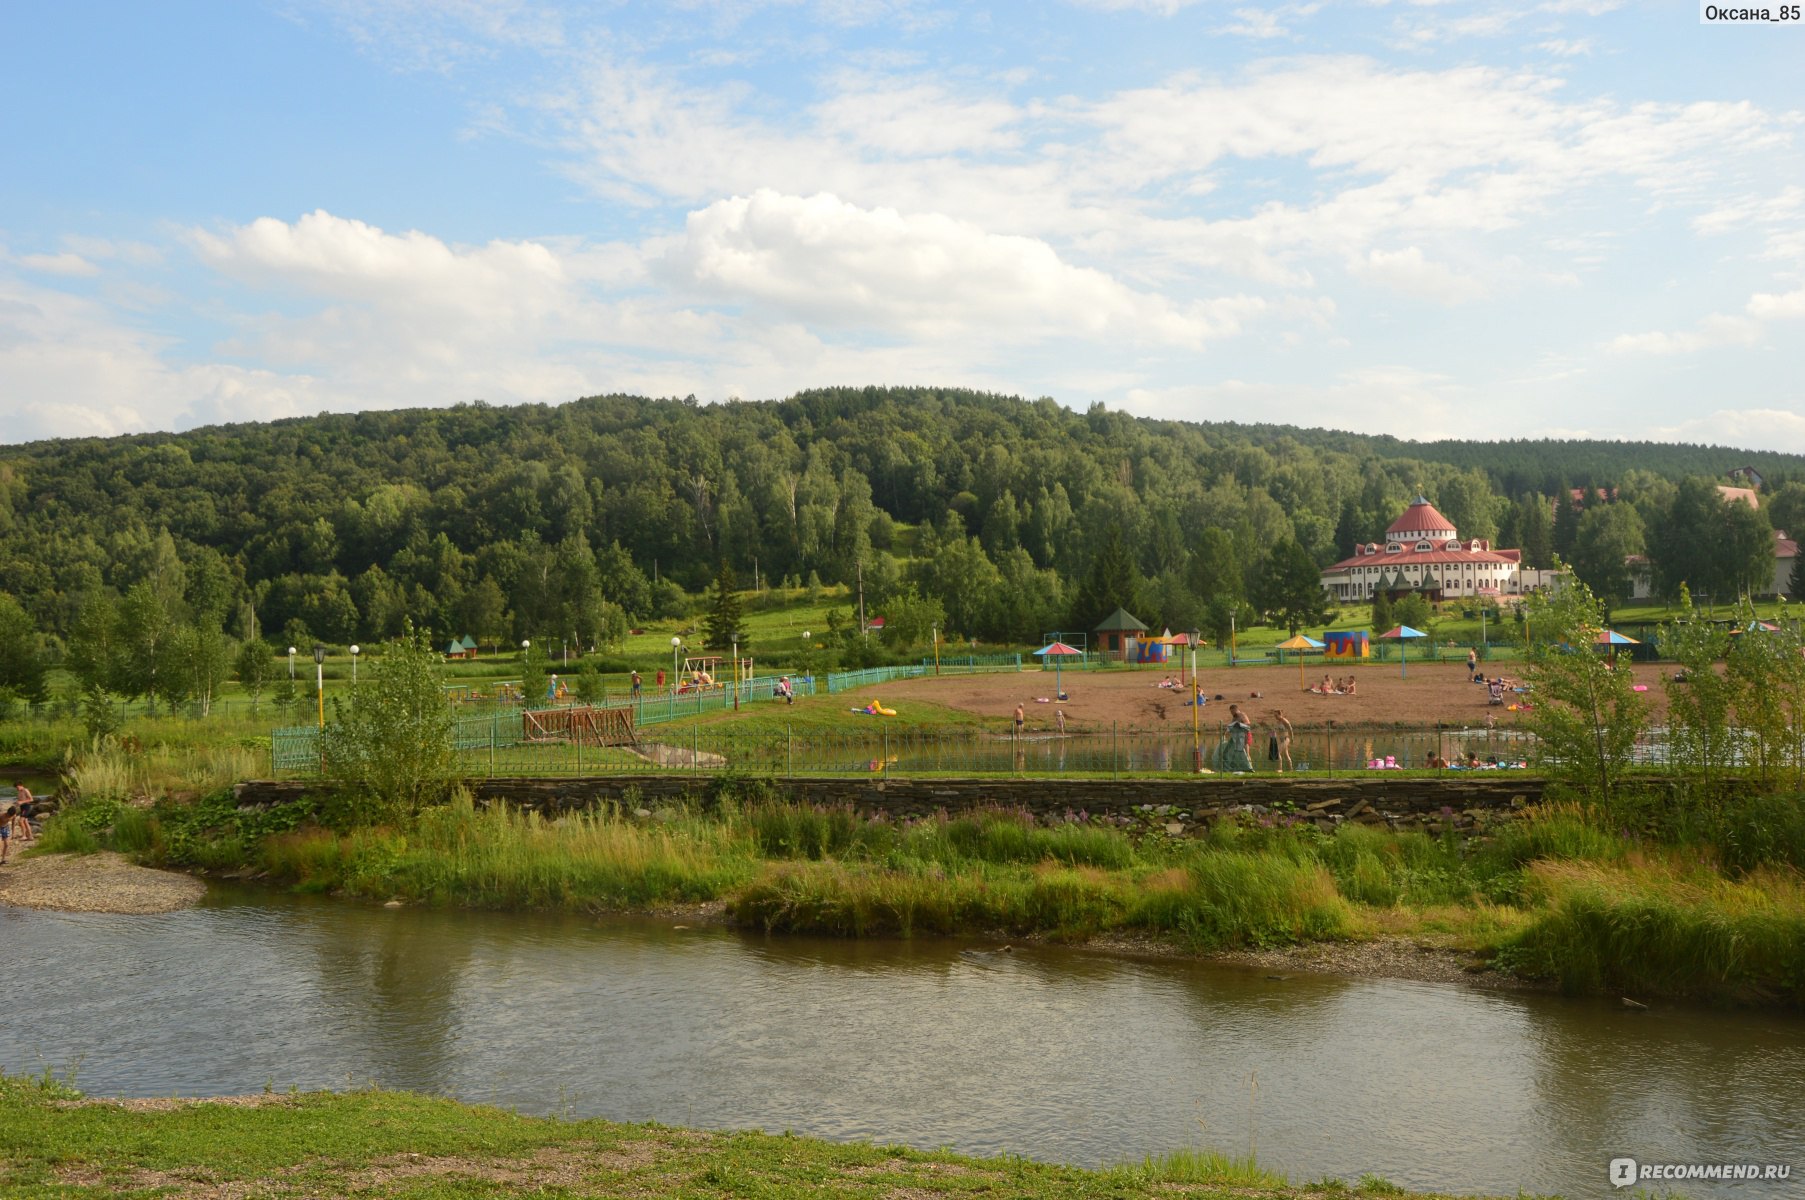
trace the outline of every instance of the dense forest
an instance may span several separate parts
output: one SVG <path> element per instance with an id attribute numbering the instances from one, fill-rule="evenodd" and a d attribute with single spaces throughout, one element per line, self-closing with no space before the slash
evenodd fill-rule
<path id="1" fill-rule="evenodd" d="M 1772 547 L 1768 524 L 1805 523 L 1805 457 L 1653 442 L 1419 442 L 1277 426 L 1159 421 L 975 391 L 847 387 L 806 392 L 781 401 L 720 404 L 603 395 L 558 406 L 483 406 L 335 415 L 162 434 L 0 445 L 0 621 L 32 628 L 54 656 L 80 634 L 84 609 L 138 603 L 236 636 L 339 643 L 393 636 L 404 624 L 491 641 L 554 629 L 595 645 L 619 636 L 629 620 L 684 613 L 724 566 L 746 587 L 861 581 L 872 603 L 927 603 L 943 630 L 1021 642 L 1054 627 L 1087 627 L 1118 601 L 1132 598 L 1150 622 L 1211 627 L 1237 606 L 1297 615 L 1284 587 L 1381 532 L 1420 491 L 1469 535 L 1524 547 L 1532 566 L 1586 559 L 1599 568 L 1726 520 L 1750 523 L 1680 485 L 1751 465 L 1768 477 L 1759 530 L 1730 531 Z M 1701 577 L 1662 551 L 1662 584 Z"/>

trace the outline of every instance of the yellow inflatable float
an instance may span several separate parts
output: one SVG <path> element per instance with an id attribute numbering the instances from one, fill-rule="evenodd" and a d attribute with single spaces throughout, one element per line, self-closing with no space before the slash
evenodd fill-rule
<path id="1" fill-rule="evenodd" d="M 851 708 L 851 712 L 867 715 L 890 716 L 896 715 L 896 710 L 884 707 L 878 700 L 873 699 L 866 706 Z"/>

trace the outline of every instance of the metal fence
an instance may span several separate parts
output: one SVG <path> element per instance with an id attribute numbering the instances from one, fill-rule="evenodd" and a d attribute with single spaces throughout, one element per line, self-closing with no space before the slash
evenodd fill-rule
<path id="1" fill-rule="evenodd" d="M 1214 725 L 1197 731 L 1125 729 L 1027 733 L 1019 737 L 986 731 L 889 729 L 875 716 L 872 729 L 827 732 L 812 728 L 752 731 L 730 725 L 670 722 L 644 730 L 632 746 L 602 746 L 579 739 L 531 739 L 520 713 L 497 712 L 459 719 L 454 736 L 468 777 L 546 776 L 646 772 L 737 772 L 775 776 L 1014 775 L 1097 777 L 1195 772 L 1199 763 L 1214 770 L 1226 733 Z M 1320 777 L 1426 765 L 1432 754 L 1454 763 L 1473 752 L 1483 764 L 1516 767 L 1534 763 L 1534 740 L 1517 730 L 1309 731 L 1295 734 L 1290 748 L 1296 770 Z M 277 776 L 311 776 L 319 771 L 317 729 L 304 727 L 273 731 L 272 763 Z M 1273 771 L 1267 735 L 1257 734 L 1251 757 L 1257 771 Z"/>

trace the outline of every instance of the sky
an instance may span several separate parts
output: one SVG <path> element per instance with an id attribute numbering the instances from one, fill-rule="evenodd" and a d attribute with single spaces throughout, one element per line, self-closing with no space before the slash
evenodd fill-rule
<path id="1" fill-rule="evenodd" d="M 563 401 L 600 393 L 772 400 L 812 386 L 962 386 L 1167 418 L 1285 423 L 1420 438 L 1590 437 L 1692 441 L 1805 453 L 1805 25 L 1705 25 L 1690 3 L 1605 0 L 1243 3 L 1239 0 L 1055 0 L 991 4 L 912 0 L 684 0 L 559 5 L 525 0 L 173 0 L 157 3 L 0 3 L 0 444 L 376 408 Z"/>

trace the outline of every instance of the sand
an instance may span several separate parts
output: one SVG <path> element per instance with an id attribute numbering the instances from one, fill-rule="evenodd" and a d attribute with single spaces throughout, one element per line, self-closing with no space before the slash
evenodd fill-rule
<path id="1" fill-rule="evenodd" d="M 1477 728 L 1491 716 L 1502 730 L 1525 724 L 1531 713 L 1490 705 L 1486 686 L 1469 682 L 1463 663 L 1410 663 L 1405 674 L 1397 663 L 1328 667 L 1306 664 L 1301 687 L 1297 666 L 1247 666 L 1205 669 L 1200 675 L 1208 702 L 1200 716 L 1211 725 L 1227 720 L 1228 702 L 1240 702 L 1249 715 L 1264 721 L 1281 709 L 1296 729 Z M 1189 726 L 1193 712 L 1185 703 L 1188 693 L 1178 670 L 1139 669 L 1061 672 L 1067 701 L 1055 701 L 1055 672 L 1029 669 L 1016 673 L 932 677 L 888 683 L 867 689 L 889 706 L 899 708 L 916 699 L 1007 720 L 1022 703 L 1030 732 L 1055 728 L 1057 709 L 1064 709 L 1068 729 L 1178 729 Z M 1665 710 L 1665 694 L 1659 680 L 1671 664 L 1627 664 L 1620 666 L 1649 689 L 1641 694 L 1657 719 Z M 1338 676 L 1355 675 L 1355 695 L 1317 695 L 1305 690 L 1326 672 Z M 1521 663 L 1496 664 L 1505 677 L 1521 678 Z M 1507 692 L 1508 703 L 1521 705 L 1534 697 Z M 1176 690 L 1156 686 L 1168 676 L 1181 682 Z"/>
<path id="2" fill-rule="evenodd" d="M 194 905 L 205 894 L 206 884 L 183 874 L 135 866 L 118 854 L 102 852 L 90 855 L 40 854 L 10 858 L 0 870 L 0 903 L 30 908 L 78 912 L 134 914 L 166 913 Z"/>

